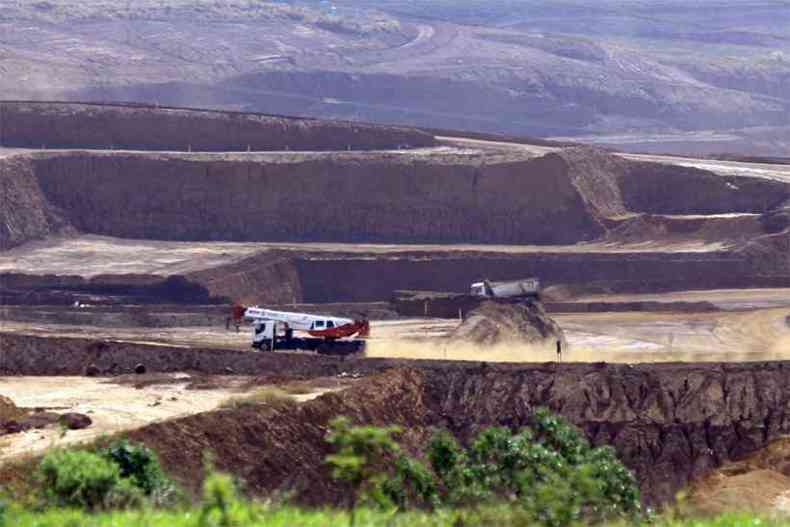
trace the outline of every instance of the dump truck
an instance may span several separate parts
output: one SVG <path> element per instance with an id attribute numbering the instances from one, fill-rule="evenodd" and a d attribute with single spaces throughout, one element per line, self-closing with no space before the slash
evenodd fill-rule
<path id="1" fill-rule="evenodd" d="M 487 280 L 476 282 L 471 284 L 470 293 L 473 296 L 492 298 L 516 298 L 521 297 L 538 298 L 540 293 L 540 280 L 534 277 L 520 280 L 501 282 L 494 282 Z"/>

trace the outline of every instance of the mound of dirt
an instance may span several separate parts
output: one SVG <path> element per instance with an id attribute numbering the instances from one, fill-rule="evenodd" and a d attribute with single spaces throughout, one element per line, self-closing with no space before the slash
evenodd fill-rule
<path id="1" fill-rule="evenodd" d="M 480 345 L 494 345 L 507 342 L 516 342 L 530 344 L 543 344 L 547 342 L 565 341 L 563 332 L 559 325 L 547 315 L 542 304 L 537 301 L 513 302 L 485 301 L 466 315 L 463 321 L 451 336 L 451 340 L 469 342 Z"/>
<path id="2" fill-rule="evenodd" d="M 0 423 L 6 421 L 19 419 L 25 416 L 27 412 L 17 407 L 13 401 L 10 398 L 0 395 Z"/>
<path id="3" fill-rule="evenodd" d="M 688 503 L 695 512 L 712 515 L 716 515 L 728 512 L 740 512 L 747 511 L 764 514 L 772 514 L 777 512 L 790 513 L 790 438 L 785 437 L 778 439 L 754 453 L 738 461 L 727 463 L 699 480 L 693 482 L 689 489 Z"/>

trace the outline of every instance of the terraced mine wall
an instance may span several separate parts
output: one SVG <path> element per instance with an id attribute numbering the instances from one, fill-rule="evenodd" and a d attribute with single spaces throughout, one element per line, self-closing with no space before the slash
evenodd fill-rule
<path id="1" fill-rule="evenodd" d="M 259 303 L 275 304 L 390 301 L 397 290 L 416 290 L 466 293 L 471 282 L 493 276 L 500 280 L 520 279 L 526 276 L 540 276 L 544 284 L 555 285 L 561 284 L 577 289 L 630 293 L 723 288 L 764 287 L 790 287 L 790 267 L 786 247 L 790 236 L 783 236 L 770 243 L 741 250 L 710 252 L 647 252 L 639 253 L 573 252 L 508 254 L 454 251 L 379 253 L 272 251 L 259 253 L 232 263 L 182 275 L 103 275 L 92 277 L 19 274 L 0 274 L 0 305 L 69 305 L 77 301 L 90 304 L 152 304 L 171 303 L 194 304 L 237 302 L 248 305 Z M 439 316 L 446 311 L 432 299 L 430 315 Z"/>
<path id="2" fill-rule="evenodd" d="M 148 426 L 129 435 L 156 448 L 170 470 L 192 488 L 198 484 L 202 461 L 193 453 L 213 449 L 222 469 L 230 470 L 245 479 L 249 490 L 260 495 L 289 486 L 301 500 L 312 504 L 343 503 L 349 495 L 330 479 L 322 459 L 328 450 L 324 437 L 329 418 L 342 413 L 359 421 L 404 426 L 406 441 L 412 448 L 426 440 L 432 427 L 446 427 L 465 440 L 482 426 L 501 425 L 517 428 L 528 425 L 532 411 L 539 406 L 548 407 L 573 421 L 596 444 L 610 444 L 636 473 L 647 503 L 669 502 L 683 485 L 726 461 L 745 455 L 790 432 L 790 391 L 789 362 L 637 364 L 494 364 L 474 362 L 373 359 L 341 359 L 297 354 L 276 354 L 153 346 L 79 339 L 58 339 L 2 334 L 0 338 L 0 375 L 76 375 L 93 363 L 103 374 L 129 374 L 139 362 L 146 365 L 149 372 L 189 371 L 212 374 L 234 373 L 264 376 L 309 377 L 356 373 L 366 375 L 389 369 L 343 392 L 324 396 L 302 405 L 268 412 L 253 407 L 212 412 Z"/>
<path id="3" fill-rule="evenodd" d="M 133 238 L 191 241 L 242 241 L 531 244 L 571 244 L 614 236 L 614 241 L 680 237 L 706 239 L 742 239 L 780 230 L 787 222 L 775 214 L 790 198 L 790 186 L 781 182 L 740 177 L 722 177 L 704 171 L 632 162 L 590 148 L 574 148 L 536 158 L 498 154 L 479 159 L 456 154 L 373 153 L 338 152 L 332 153 L 187 154 L 80 151 L 19 154 L 0 159 L 0 185 L 8 190 L 8 207 L 0 213 L 0 250 L 48 235 L 75 232 Z M 743 217 L 668 216 L 672 214 L 703 215 L 722 211 L 753 214 Z M 717 206 L 710 206 L 710 195 L 717 196 Z M 649 192 L 639 193 L 643 181 Z"/>
<path id="4" fill-rule="evenodd" d="M 34 148 L 64 148 L 193 151 L 218 152 L 306 150 L 362 150 L 433 146 L 436 142 L 432 135 L 410 128 L 337 121 L 325 121 L 235 112 L 152 107 L 140 105 L 114 105 L 90 103 L 0 102 L 0 146 Z"/>
<path id="5" fill-rule="evenodd" d="M 703 214 L 710 212 L 704 196 L 713 191 L 738 212 L 764 213 L 790 199 L 790 184 L 747 178 L 726 178 L 703 173 L 668 187 L 684 196 L 682 205 L 654 206 L 643 196 L 622 195 L 632 181 L 642 178 L 641 165 L 588 149 L 574 149 L 527 160 L 493 156 L 482 165 L 457 156 L 416 157 L 403 154 L 259 154 L 232 159 L 215 155 L 144 154 L 97 152 L 45 153 L 0 160 L 6 167 L 2 180 L 26 190 L 32 214 L 58 216 L 80 232 L 130 238 L 179 240 L 289 241 L 568 244 L 600 238 L 618 224 L 616 219 L 648 207 L 668 213 Z M 56 227 L 40 220 L 41 230 Z"/>
<path id="6" fill-rule="evenodd" d="M 76 301 L 81 303 L 126 304 L 153 304 L 170 303 L 193 304 L 212 304 L 224 302 L 225 298 L 213 297 L 205 286 L 179 275 L 166 276 L 146 275 L 101 275 L 89 278 L 71 275 L 43 275 L 39 276 L 14 273 L 0 273 L 0 305 L 71 305 Z"/>
<path id="7" fill-rule="evenodd" d="M 294 260 L 305 302 L 316 303 L 333 301 L 344 302 L 356 301 L 361 302 L 389 299 L 395 290 L 421 290 L 465 293 L 472 282 L 492 276 L 500 280 L 514 280 L 529 276 L 540 276 L 544 284 L 569 284 L 585 289 L 596 289 L 615 292 L 650 292 L 692 289 L 739 288 L 749 284 L 754 287 L 790 287 L 790 267 L 774 267 L 762 273 L 761 266 L 764 258 L 751 258 L 746 254 L 722 251 L 697 253 L 544 253 L 512 255 L 474 253 L 391 255 L 340 255 L 299 258 Z M 333 277 L 350 277 L 346 280 L 330 279 Z"/>
<path id="8" fill-rule="evenodd" d="M 598 238 L 605 230 L 592 216 L 567 173 L 567 164 L 556 154 L 525 161 L 491 163 L 480 167 L 450 159 L 442 161 L 407 158 L 398 154 L 360 157 L 340 154 L 333 157 L 287 156 L 265 157 L 255 161 L 229 160 L 213 157 L 203 159 L 174 155 L 75 153 L 34 156 L 31 161 L 44 197 L 81 232 L 131 238 L 178 240 L 399 242 L 570 243 Z"/>

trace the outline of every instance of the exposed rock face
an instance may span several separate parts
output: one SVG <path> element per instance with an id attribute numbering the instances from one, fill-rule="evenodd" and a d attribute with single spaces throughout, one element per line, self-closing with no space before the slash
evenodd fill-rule
<path id="1" fill-rule="evenodd" d="M 559 325 L 547 315 L 542 304 L 537 301 L 507 302 L 485 301 L 464 316 L 464 320 L 453 333 L 450 338 L 455 341 L 469 342 L 480 345 L 493 345 L 505 343 L 522 343 L 539 345 L 564 341 L 564 335 Z"/>
<path id="2" fill-rule="evenodd" d="M 738 459 L 767 445 L 770 441 L 790 433 L 788 362 L 618 365 L 569 363 L 563 364 L 499 364 L 379 359 L 341 359 L 284 354 L 267 355 L 221 350 L 187 350 L 169 347 L 4 335 L 0 342 L 0 364 L 3 374 L 80 374 L 93 363 L 102 373 L 130 373 L 137 363 L 144 363 L 150 372 L 191 370 L 222 375 L 230 367 L 236 373 L 316 377 L 348 372 L 370 373 L 398 366 L 410 367 L 387 373 L 338 394 L 329 395 L 274 416 L 252 410 L 203 414 L 149 426 L 133 434 L 161 452 L 167 464 L 190 485 L 197 485 L 202 462 L 193 452 L 215 449 L 224 469 L 230 469 L 246 479 L 252 492 L 265 493 L 293 483 L 300 498 L 311 503 L 340 502 L 348 495 L 331 482 L 323 464 L 325 426 L 334 415 L 344 414 L 365 422 L 403 425 L 413 445 L 425 438 L 431 427 L 445 427 L 466 439 L 482 426 L 498 424 L 517 428 L 528 424 L 533 408 L 543 405 L 565 416 L 582 429 L 595 444 L 610 444 L 636 473 L 646 500 L 655 504 L 671 500 L 682 486 L 729 460 Z M 53 361 L 53 341 L 59 353 Z"/>
<path id="3" fill-rule="evenodd" d="M 279 117 L 219 111 L 204 111 L 131 106 L 127 107 L 95 104 L 0 102 L 0 145 L 33 148 L 98 148 L 144 150 L 203 151 L 330 150 L 360 150 L 433 146 L 435 141 L 431 135 L 414 129 L 357 123 Z"/>
<path id="4" fill-rule="evenodd" d="M 0 422 L 10 420 L 15 420 L 25 415 L 25 411 L 18 408 L 10 398 L 0 395 Z"/>
<path id="5" fill-rule="evenodd" d="M 537 275 L 547 284 L 569 284 L 615 292 L 642 292 L 693 289 L 738 288 L 748 284 L 764 287 L 790 287 L 790 267 L 781 265 L 789 252 L 778 251 L 772 245 L 763 247 L 763 257 L 732 251 L 663 253 L 659 252 L 629 253 L 553 253 L 499 254 L 464 252 L 445 253 L 429 252 L 399 253 L 379 256 L 352 254 L 337 254 L 295 259 L 305 302 L 314 303 L 340 301 L 371 301 L 391 298 L 393 290 L 416 290 L 466 292 L 470 283 L 486 276 L 495 276 L 500 280 L 514 280 Z M 767 256 L 777 263 L 763 271 Z M 339 276 L 352 276 L 353 280 L 326 279 Z"/>
<path id="6" fill-rule="evenodd" d="M 244 259 L 238 262 L 191 273 L 186 278 L 191 281 L 202 285 L 214 297 L 230 299 L 234 302 L 249 305 L 263 302 L 284 304 L 301 302 L 304 297 L 299 274 L 295 266 L 293 256 L 285 252 L 267 251 Z"/>
<path id="7" fill-rule="evenodd" d="M 390 371 L 339 394 L 327 395 L 290 410 L 272 413 L 250 410 L 216 412 L 149 426 L 132 434 L 162 454 L 165 464 L 193 487 L 201 470 L 199 458 L 189 453 L 215 447 L 223 469 L 232 470 L 247 481 L 249 490 L 260 495 L 286 486 L 295 490 L 299 499 L 314 504 L 343 502 L 348 494 L 332 482 L 322 459 L 328 450 L 323 438 L 330 418 L 341 413 L 362 422 L 401 425 L 408 431 L 404 441 L 413 446 L 424 440 L 432 426 L 446 427 L 465 439 L 481 427 L 498 424 L 517 428 L 528 424 L 534 408 L 544 405 L 572 420 L 596 444 L 611 444 L 626 464 L 636 472 L 646 502 L 666 503 L 691 479 L 705 474 L 728 460 L 739 458 L 790 432 L 790 425 L 785 410 L 790 402 L 790 385 L 787 381 L 787 363 L 754 363 L 750 364 L 646 364 L 637 366 L 600 364 L 447 366 L 426 365 L 420 369 Z M 214 432 L 221 427 L 221 437 Z"/>
<path id="8" fill-rule="evenodd" d="M 46 198 L 42 192 L 29 161 L 18 157 L 0 158 L 0 250 L 6 249 L 32 239 L 42 238 L 49 235 L 73 232 L 68 223 Z"/>
<path id="9" fill-rule="evenodd" d="M 474 156 L 437 152 L 430 154 L 371 152 L 216 154 L 101 152 L 37 152 L 0 158 L 0 180 L 8 205 L 0 213 L 0 249 L 48 235 L 69 232 L 165 240 L 310 241 L 408 243 L 571 244 L 609 237 L 616 242 L 659 238 L 740 239 L 778 231 L 787 226 L 786 215 L 779 210 L 790 198 L 790 185 L 777 181 L 744 177 L 722 177 L 703 170 L 630 161 L 594 148 L 571 148 L 538 157 L 507 150 Z M 54 141 L 50 146 L 108 148 L 110 143 L 127 148 L 187 148 L 167 141 L 177 137 L 194 150 L 243 150 L 254 137 L 263 142 L 253 148 L 284 149 L 283 140 L 311 150 L 345 150 L 354 137 L 358 139 L 355 148 L 393 148 L 404 143 L 414 146 L 433 145 L 433 136 L 411 130 L 321 121 L 283 119 L 256 115 L 91 105 L 0 103 L 0 143 L 31 145 L 36 133 Z M 744 218 L 670 217 L 675 214 L 708 214 L 723 212 L 748 212 L 762 215 Z"/>
<path id="10" fill-rule="evenodd" d="M 345 155 L 318 158 L 285 156 L 263 157 L 256 161 L 229 160 L 171 155 L 148 155 L 89 153 L 38 155 L 33 160 L 37 178 L 48 200 L 64 210 L 73 224 L 82 232 L 132 238 L 184 240 L 292 241 L 546 243 L 571 243 L 598 238 L 604 231 L 585 206 L 582 198 L 569 177 L 566 163 L 556 155 L 522 161 L 496 162 L 479 167 L 452 159 L 420 161 L 396 155 L 365 156 Z"/>
<path id="11" fill-rule="evenodd" d="M 624 204 L 629 210 L 660 214 L 711 214 L 741 212 L 752 213 L 762 213 L 778 207 L 790 197 L 790 185 L 764 179 L 729 176 L 725 177 L 695 168 L 655 163 L 632 163 L 629 168 L 626 176 L 619 179 Z"/>

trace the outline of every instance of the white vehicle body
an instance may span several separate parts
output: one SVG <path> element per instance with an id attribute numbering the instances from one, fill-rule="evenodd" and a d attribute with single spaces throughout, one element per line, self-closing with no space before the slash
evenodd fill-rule
<path id="1" fill-rule="evenodd" d="M 243 318 L 252 323 L 253 331 L 253 347 L 259 348 L 266 347 L 273 348 L 276 341 L 282 339 L 287 346 L 289 342 L 294 342 L 293 331 L 299 331 L 304 332 L 315 339 L 322 339 L 326 341 L 332 341 L 355 335 L 365 338 L 369 330 L 368 322 L 363 320 L 358 321 L 346 318 L 305 313 L 272 310 L 256 306 L 245 308 Z"/>
<path id="2" fill-rule="evenodd" d="M 529 279 L 505 282 L 491 282 L 487 280 L 471 284 L 470 294 L 474 296 L 497 298 L 528 297 L 535 297 L 539 296 L 540 288 L 540 280 L 537 278 L 527 278 Z"/>

